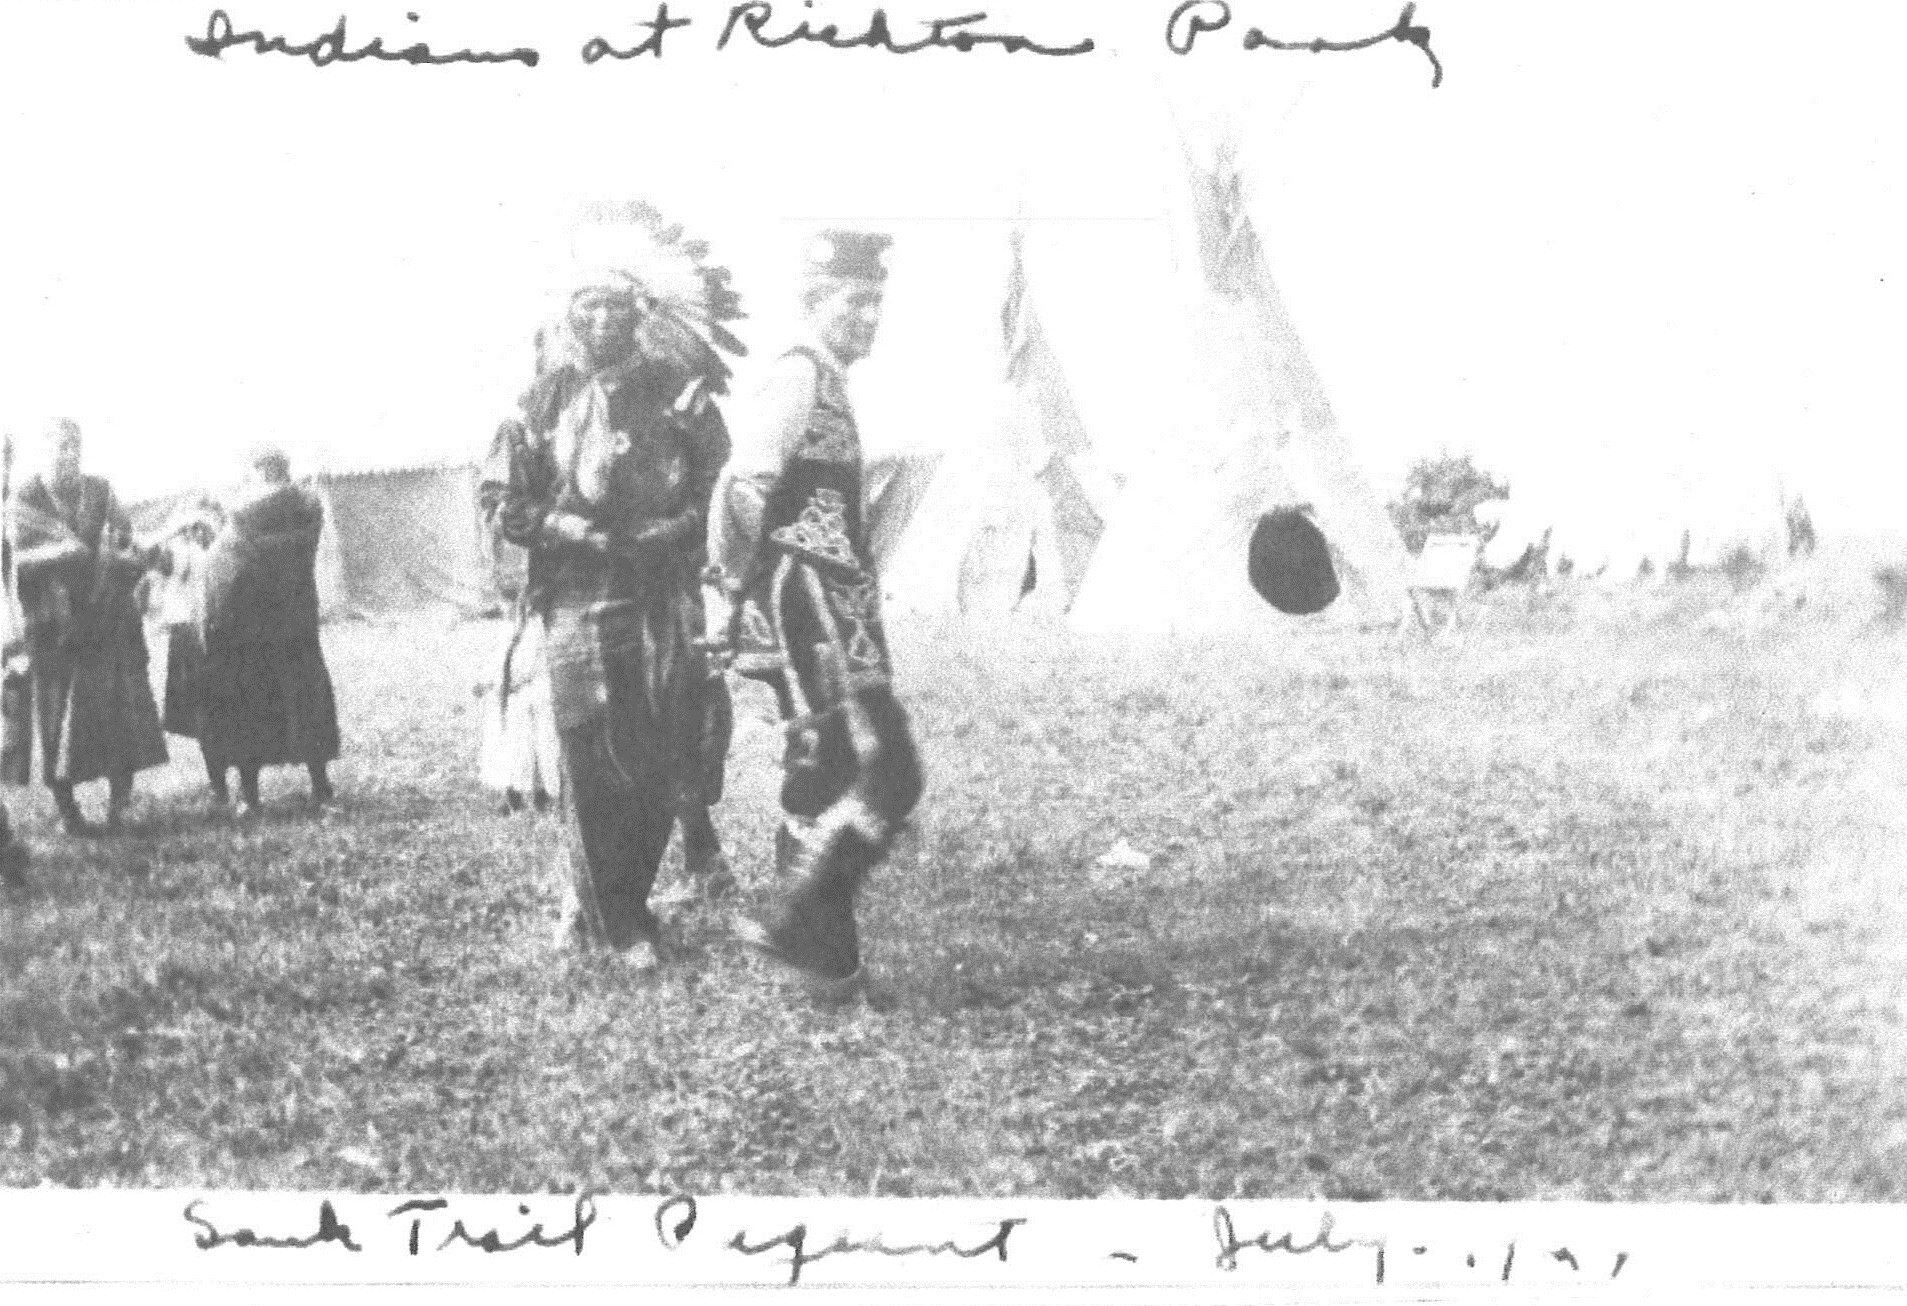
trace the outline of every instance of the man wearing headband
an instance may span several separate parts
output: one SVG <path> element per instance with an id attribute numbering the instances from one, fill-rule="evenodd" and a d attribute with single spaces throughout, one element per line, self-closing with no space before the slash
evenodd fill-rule
<path id="1" fill-rule="evenodd" d="M 524 614 L 541 622 L 562 761 L 569 884 L 560 939 L 571 947 L 607 946 L 641 972 L 659 964 L 660 928 L 648 900 L 675 824 L 683 825 L 685 862 L 707 895 L 721 892 L 727 872 L 707 809 L 720 797 L 731 716 L 726 687 L 702 651 L 701 575 L 709 495 L 730 443 L 715 396 L 725 390 L 730 371 L 718 349 L 741 350 L 722 322 L 741 315 L 723 269 L 704 265 L 705 249 L 640 205 L 611 231 L 627 238 L 624 261 L 582 274 L 543 350 L 541 372 L 522 400 L 520 420 L 500 427 L 484 475 L 484 502 L 502 536 L 528 550 Z"/>
<path id="2" fill-rule="evenodd" d="M 776 690 L 787 733 L 779 845 L 792 880 L 769 915 L 740 923 L 744 940 L 810 978 L 818 995 L 843 998 L 853 995 L 862 972 L 854 905 L 861 880 L 883 857 L 923 789 L 919 764 L 905 714 L 894 695 L 873 564 L 863 520 L 863 465 L 860 441 L 846 386 L 846 369 L 870 351 L 883 307 L 886 235 L 835 231 L 819 237 L 810 253 L 803 299 L 810 338 L 784 355 L 764 383 L 759 426 L 731 464 L 717 493 L 710 526 L 712 642 L 731 649 L 740 673 L 767 680 Z"/>

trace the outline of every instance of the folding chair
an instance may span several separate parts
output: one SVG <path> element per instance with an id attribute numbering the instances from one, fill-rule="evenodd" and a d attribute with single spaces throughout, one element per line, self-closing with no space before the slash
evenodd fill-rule
<path id="1" fill-rule="evenodd" d="M 1408 585 L 1411 603 L 1420 627 L 1426 635 L 1458 625 L 1461 600 L 1468 590 L 1482 543 L 1481 537 L 1465 534 L 1439 533 L 1428 535 L 1423 548 L 1416 559 Z"/>

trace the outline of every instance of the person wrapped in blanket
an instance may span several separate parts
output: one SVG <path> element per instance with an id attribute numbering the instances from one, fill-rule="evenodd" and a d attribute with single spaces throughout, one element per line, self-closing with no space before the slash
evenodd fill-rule
<path id="1" fill-rule="evenodd" d="M 546 343 L 544 368 L 522 400 L 520 418 L 501 425 L 484 468 L 481 500 L 505 539 L 528 550 L 525 616 L 540 623 L 562 762 L 567 886 L 558 942 L 583 950 L 607 947 L 638 972 L 659 966 L 663 939 L 649 898 L 675 825 L 682 826 L 685 867 L 705 897 L 719 897 L 732 883 L 708 809 L 720 799 L 732 720 L 726 685 L 700 646 L 704 620 L 699 583 L 710 492 L 730 445 L 716 396 L 726 392 L 731 370 L 721 351 L 744 352 L 725 324 L 741 315 L 725 269 L 706 264 L 707 248 L 641 204 L 598 210 L 577 235 L 601 245 L 577 277 Z"/>
<path id="2" fill-rule="evenodd" d="M 43 781 L 50 787 L 65 830 L 76 835 L 95 832 L 77 804 L 76 786 L 101 778 L 110 782 L 105 827 L 115 831 L 122 822 L 137 771 L 165 763 L 167 753 L 148 676 L 148 653 L 135 591 L 153 559 L 133 543 L 129 521 L 107 480 L 83 472 L 83 433 L 71 419 L 59 419 L 45 433 L 45 468 L 14 491 L 9 502 L 9 525 L 30 670 L 28 684 Z M 7 781 L 26 784 L 31 768 L 30 747 L 9 747 Z"/>
<path id="3" fill-rule="evenodd" d="M 809 251 L 803 300 L 808 338 L 782 355 L 764 379 L 755 428 L 748 432 L 718 487 L 710 528 L 710 647 L 727 649 L 739 674 L 766 680 L 776 692 L 787 735 L 778 852 L 790 880 L 767 916 L 737 922 L 743 940 L 808 977 L 817 996 L 839 1001 L 853 997 L 863 978 L 855 906 L 862 879 L 882 860 L 923 790 L 922 772 L 906 715 L 895 696 L 873 560 L 863 519 L 863 456 L 846 384 L 846 368 L 869 353 L 881 317 L 888 236 L 838 230 L 818 237 Z"/>
<path id="4" fill-rule="evenodd" d="M 204 660 L 200 677 L 199 740 L 215 802 L 230 802 L 226 773 L 236 767 L 241 785 L 235 814 L 245 819 L 260 812 L 259 778 L 262 767 L 301 764 L 308 772 L 311 808 L 323 814 L 337 805 L 328 765 L 340 756 L 341 742 L 333 685 L 321 646 L 316 561 L 324 526 L 324 503 L 313 490 L 293 482 L 288 454 L 267 442 L 250 450 L 246 477 L 227 507 L 226 519 L 204 559 L 203 618 Z"/>

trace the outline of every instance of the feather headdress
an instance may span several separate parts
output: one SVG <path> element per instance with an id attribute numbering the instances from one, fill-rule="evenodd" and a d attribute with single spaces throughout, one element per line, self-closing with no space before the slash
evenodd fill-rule
<path id="1" fill-rule="evenodd" d="M 568 308 L 584 294 L 605 292 L 630 298 L 640 312 L 634 342 L 638 356 L 674 365 L 703 380 L 710 392 L 725 393 L 732 372 L 725 355 L 742 356 L 748 351 L 727 325 L 744 318 L 739 295 L 729 286 L 729 269 L 709 263 L 707 242 L 689 238 L 680 224 L 670 223 L 646 201 L 596 203 L 583 207 L 573 238 L 576 266 L 547 360 L 554 367 L 581 357 L 568 322 Z"/>

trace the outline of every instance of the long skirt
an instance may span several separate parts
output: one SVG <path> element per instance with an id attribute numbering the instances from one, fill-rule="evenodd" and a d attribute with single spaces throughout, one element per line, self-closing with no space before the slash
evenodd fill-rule
<path id="1" fill-rule="evenodd" d="M 291 763 L 331 762 L 340 754 L 340 738 L 333 687 L 316 634 L 279 642 L 238 642 L 212 638 L 206 648 L 202 680 L 201 746 L 207 758 L 226 765 L 263 766 Z"/>
<path id="2" fill-rule="evenodd" d="M 201 635 L 196 625 L 180 625 L 169 628 L 162 722 L 165 732 L 190 738 L 198 737 L 201 727 L 203 683 L 205 653 Z"/>
<path id="3" fill-rule="evenodd" d="M 164 764 L 168 756 L 149 680 L 144 644 L 125 640 L 65 649 L 37 648 L 32 659 L 32 691 L 41 752 L 41 775 L 47 784 L 77 784 Z"/>

